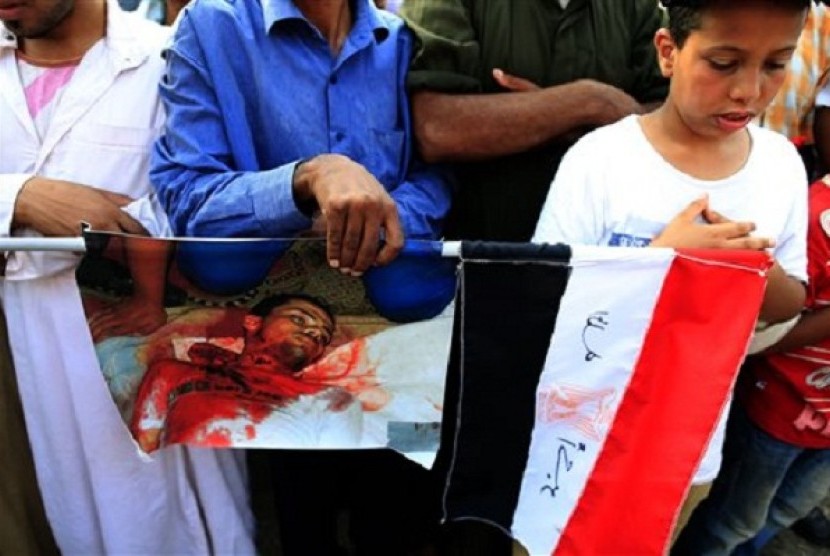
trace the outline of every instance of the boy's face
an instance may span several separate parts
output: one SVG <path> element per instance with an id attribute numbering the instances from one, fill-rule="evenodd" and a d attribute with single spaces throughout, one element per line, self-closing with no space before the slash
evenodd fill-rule
<path id="1" fill-rule="evenodd" d="M 772 101 L 785 77 L 788 63 L 793 53 L 805 20 L 805 12 L 777 7 L 771 1 L 746 1 L 727 7 L 714 7 L 703 12 L 700 28 L 691 32 L 682 48 L 677 47 L 666 29 L 658 31 L 655 41 L 663 74 L 671 79 L 670 94 L 666 103 L 673 107 L 685 125 L 695 134 L 713 138 L 726 136 L 742 129 Z"/>

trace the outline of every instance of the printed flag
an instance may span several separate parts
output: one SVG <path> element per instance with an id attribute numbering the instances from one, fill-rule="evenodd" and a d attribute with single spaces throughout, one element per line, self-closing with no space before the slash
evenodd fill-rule
<path id="1" fill-rule="evenodd" d="M 448 376 L 441 448 L 436 466 L 447 475 L 443 512 L 448 520 L 480 520 L 494 525 L 519 540 L 532 554 L 663 554 L 678 511 L 744 357 L 762 299 L 769 259 L 764 253 L 675 251 L 659 249 L 582 248 L 464 244 L 456 329 Z"/>

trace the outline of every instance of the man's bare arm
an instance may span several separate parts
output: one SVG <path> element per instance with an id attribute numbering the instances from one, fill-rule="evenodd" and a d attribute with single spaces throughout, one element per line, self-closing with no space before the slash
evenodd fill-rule
<path id="1" fill-rule="evenodd" d="M 412 97 L 416 137 L 423 156 L 429 162 L 448 160 L 476 160 L 520 152 L 568 135 L 575 131 L 612 123 L 630 114 L 643 112 L 642 107 L 633 97 L 615 87 L 591 80 L 579 80 L 571 83 L 535 90 L 491 94 L 457 95 L 427 91 L 417 91 Z"/>
<path id="2" fill-rule="evenodd" d="M 18 195 L 14 208 L 12 226 L 31 228 L 46 236 L 75 236 L 81 234 L 81 222 L 86 222 L 95 230 L 121 232 L 139 235 L 149 235 L 144 227 L 121 209 L 132 201 L 128 196 L 75 183 L 36 176 L 26 182 Z"/>

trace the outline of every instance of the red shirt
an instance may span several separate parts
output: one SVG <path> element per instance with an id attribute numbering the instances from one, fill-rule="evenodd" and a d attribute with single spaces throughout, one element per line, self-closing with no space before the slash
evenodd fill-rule
<path id="1" fill-rule="evenodd" d="M 804 347 L 787 353 L 755 358 L 751 363 L 749 377 L 741 391 L 743 404 L 754 423 L 773 437 L 800 447 L 822 449 L 830 448 L 830 329 L 827 337 L 816 345 Z M 809 282 L 806 308 L 809 312 L 830 307 L 830 224 L 830 185 L 820 180 L 811 186 L 809 192 L 808 265 Z"/>

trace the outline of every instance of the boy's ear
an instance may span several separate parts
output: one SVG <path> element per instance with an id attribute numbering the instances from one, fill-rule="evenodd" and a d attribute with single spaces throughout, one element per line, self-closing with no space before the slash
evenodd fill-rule
<path id="1" fill-rule="evenodd" d="M 676 56 L 678 49 L 668 29 L 662 28 L 656 32 L 654 39 L 654 43 L 658 58 L 658 62 L 662 75 L 667 78 L 672 78 Z"/>

